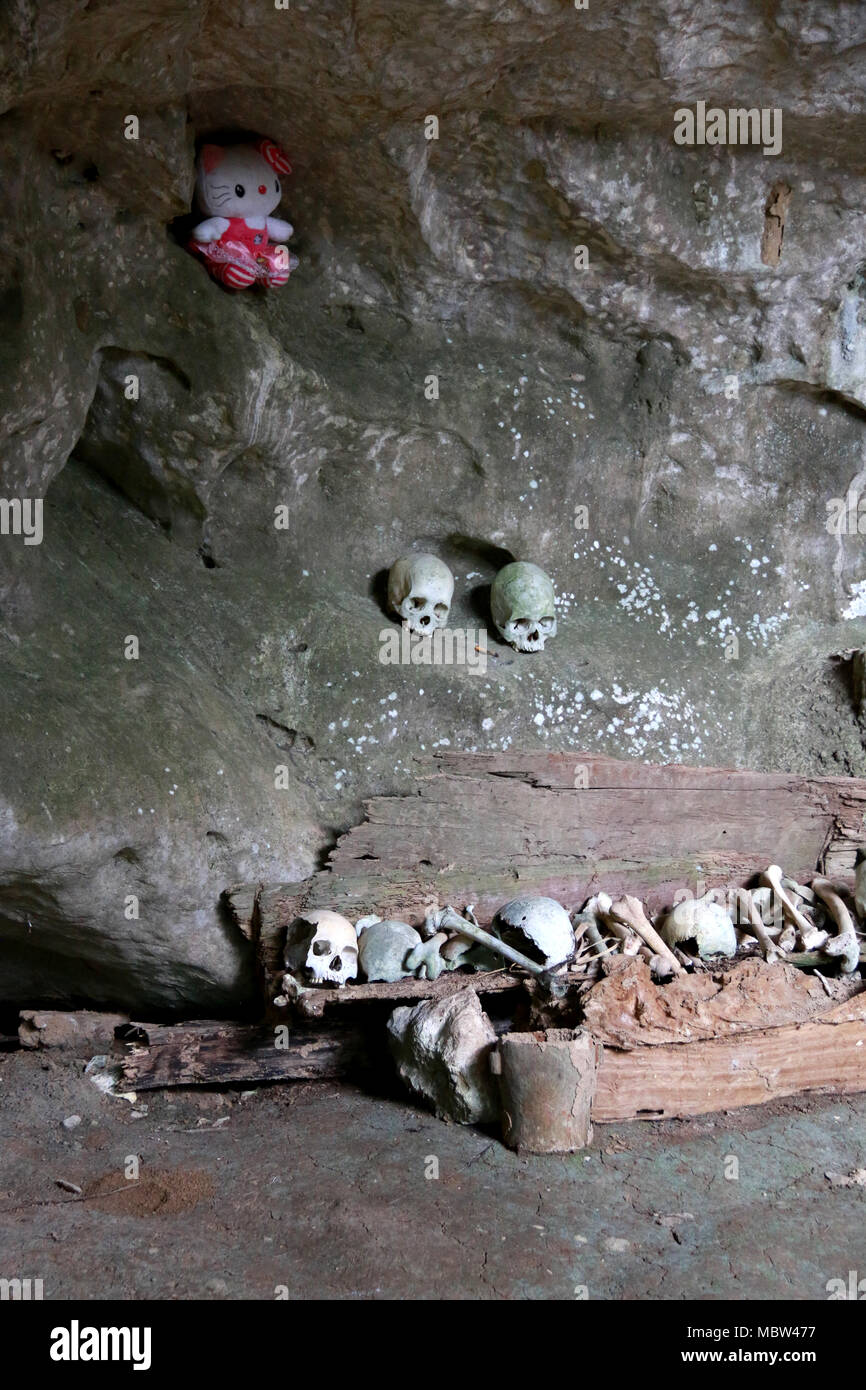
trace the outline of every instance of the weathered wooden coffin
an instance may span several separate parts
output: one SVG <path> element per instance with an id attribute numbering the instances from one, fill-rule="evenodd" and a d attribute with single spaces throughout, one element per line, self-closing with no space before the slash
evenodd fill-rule
<path id="1" fill-rule="evenodd" d="M 789 874 L 811 876 L 817 870 L 842 881 L 852 872 L 856 850 L 864 840 L 866 780 L 836 777 L 804 778 L 786 774 L 626 763 L 602 756 L 534 753 L 441 754 L 431 772 L 419 774 L 413 795 L 368 800 L 365 820 L 340 838 L 323 870 L 298 884 L 240 884 L 225 895 L 239 927 L 250 937 L 261 935 L 264 957 L 300 910 L 329 906 L 354 918 L 371 912 L 417 922 L 429 904 L 475 905 L 480 922 L 489 922 L 500 904 L 522 892 L 549 894 L 573 909 L 601 887 L 612 894 L 636 893 L 655 911 L 670 903 L 678 889 L 746 882 L 770 862 L 779 862 Z"/>
<path id="2" fill-rule="evenodd" d="M 489 923 L 500 904 L 521 893 L 549 894 L 573 909 L 598 890 L 639 895 L 654 912 L 671 903 L 677 891 L 747 883 L 772 861 L 801 879 L 818 871 L 839 882 L 850 882 L 856 850 L 865 840 L 866 780 L 626 763 L 605 756 L 532 753 L 444 754 L 418 776 L 413 795 L 374 798 L 367 803 L 365 821 L 340 838 L 325 868 L 301 883 L 239 885 L 225 895 L 237 924 L 258 945 L 266 999 L 277 991 L 286 925 L 304 909 L 329 906 L 354 918 L 371 912 L 418 922 L 430 905 L 474 906 L 480 922 Z M 705 1113 L 810 1090 L 843 1092 L 866 1089 L 866 1007 L 862 997 L 828 1005 L 823 1015 L 722 1037 L 604 1050 L 592 1117 L 598 1121 Z M 338 1000 L 319 990 L 312 1013 L 322 1017 Z M 424 997 L 424 985 L 412 981 L 411 997 Z M 340 1004 L 350 1002 L 352 986 L 340 993 Z"/>

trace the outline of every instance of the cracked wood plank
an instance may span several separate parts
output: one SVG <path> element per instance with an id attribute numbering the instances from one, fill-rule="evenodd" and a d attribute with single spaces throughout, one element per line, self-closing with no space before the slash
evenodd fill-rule
<path id="1" fill-rule="evenodd" d="M 209 1021 L 191 1024 L 168 1025 L 134 1024 L 138 1041 L 128 1044 L 120 1063 L 123 1081 L 119 1089 L 145 1090 L 202 1084 L 211 1085 L 292 1080 L 322 1080 L 357 1074 L 375 1062 L 386 1063 L 385 1041 L 355 1029 L 317 1027 L 307 1031 L 290 1026 L 284 1046 L 274 1027 Z"/>
<path id="2" fill-rule="evenodd" d="M 697 1042 L 635 1047 L 631 1050 L 604 1048 L 592 1113 L 595 1123 L 691 1116 L 749 1106 L 804 1093 L 850 1094 L 866 1090 L 866 997 L 861 994 L 806 1022 Z"/>
<path id="3" fill-rule="evenodd" d="M 730 770 L 624 764 L 612 759 L 553 754 L 445 755 L 437 759 L 439 774 L 420 778 L 416 796 L 375 798 L 367 804 L 365 822 L 341 838 L 329 860 L 330 886 L 340 879 L 372 882 L 410 870 L 433 894 L 474 874 L 481 886 L 477 901 L 484 912 L 485 879 L 495 875 L 509 888 L 518 884 L 539 892 L 564 893 L 567 906 L 593 891 L 602 878 L 611 893 L 647 889 L 651 904 L 682 883 L 683 865 L 692 876 L 699 865 L 707 883 L 743 880 L 771 861 L 781 862 L 790 874 L 813 873 L 820 859 L 833 855 L 833 868 L 843 867 L 840 850 L 852 854 L 862 832 L 866 782 L 841 778 L 812 779 Z"/>
<path id="4" fill-rule="evenodd" d="M 523 990 L 526 977 L 510 974 L 505 970 L 480 972 L 472 975 L 447 973 L 434 982 L 411 978 L 392 983 L 380 982 L 351 984 L 341 988 L 328 989 L 320 987 L 307 990 L 293 1004 L 293 1011 L 299 1016 L 310 1020 L 323 1017 L 326 1010 L 350 1008 L 359 1004 L 384 1004 L 390 1008 L 402 1003 L 418 1003 L 425 1000 L 444 999 L 467 987 L 480 995 L 497 994 Z"/>

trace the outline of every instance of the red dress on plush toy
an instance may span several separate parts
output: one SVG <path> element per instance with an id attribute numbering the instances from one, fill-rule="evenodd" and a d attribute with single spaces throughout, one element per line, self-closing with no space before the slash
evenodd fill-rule
<path id="1" fill-rule="evenodd" d="M 285 244 L 294 231 L 290 223 L 268 215 L 281 201 L 280 175 L 292 172 L 286 156 L 273 141 L 262 139 L 254 145 L 241 144 L 225 147 L 205 144 L 199 154 L 196 171 L 196 196 L 202 210 L 211 215 L 193 229 L 189 247 L 204 259 L 211 276 L 232 289 L 246 288 L 259 281 L 272 288 L 284 285 L 298 262 Z"/>

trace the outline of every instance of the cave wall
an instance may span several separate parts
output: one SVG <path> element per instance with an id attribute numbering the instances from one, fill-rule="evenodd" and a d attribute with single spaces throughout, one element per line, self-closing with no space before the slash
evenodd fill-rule
<path id="1" fill-rule="evenodd" d="M 866 570 L 860 537 L 828 529 L 828 505 L 864 486 L 866 175 L 863 158 L 866 9 L 857 3 L 638 3 L 577 9 L 565 0 L 356 3 L 189 3 L 185 0 L 20 0 L 0 14 L 0 147 L 7 215 L 0 230 L 0 389 L 3 497 L 44 498 L 43 543 L 0 535 L 0 998 L 189 1010 L 231 1008 L 252 995 L 249 956 L 219 912 L 219 890 L 236 879 L 303 877 L 374 792 L 409 793 L 423 757 L 436 748 L 588 750 L 641 759 L 864 774 L 864 743 L 840 654 L 864 641 Z M 457 576 L 453 624 L 486 628 L 486 589 L 505 553 L 536 560 L 553 576 L 560 598 L 558 638 L 540 655 L 520 658 L 488 632 L 488 668 L 382 665 L 382 571 L 413 545 L 441 553 Z M 220 129 L 261 130 L 285 144 L 294 165 L 280 211 L 294 223 L 300 266 L 284 291 L 230 295 L 183 249 L 196 139 Z M 783 150 L 673 144 L 674 111 L 697 102 L 782 109 Z M 763 261 L 777 185 L 791 189 L 778 264 Z"/>

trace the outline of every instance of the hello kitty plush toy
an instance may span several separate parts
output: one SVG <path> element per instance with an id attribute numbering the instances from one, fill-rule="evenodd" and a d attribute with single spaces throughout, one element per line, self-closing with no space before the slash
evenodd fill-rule
<path id="1" fill-rule="evenodd" d="M 247 288 L 258 281 L 272 288 L 284 285 L 298 261 L 284 244 L 293 233 L 291 223 L 269 216 L 281 200 L 281 176 L 292 172 L 284 152 L 272 140 L 262 139 L 255 144 L 238 144 L 225 147 L 209 144 L 202 147 L 196 164 L 196 196 L 201 209 L 210 215 L 193 229 L 189 248 L 204 259 L 211 276 L 231 289 Z"/>

